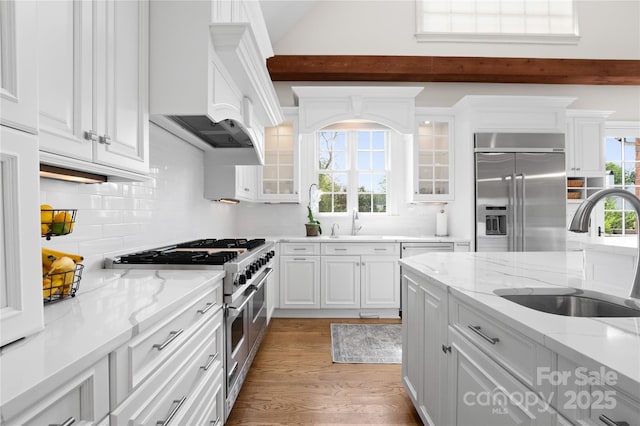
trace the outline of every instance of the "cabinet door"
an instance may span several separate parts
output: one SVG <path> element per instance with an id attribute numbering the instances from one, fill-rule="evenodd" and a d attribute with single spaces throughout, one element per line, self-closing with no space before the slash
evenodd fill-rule
<path id="1" fill-rule="evenodd" d="M 109 371 L 107 358 L 105 357 L 86 370 L 82 371 L 41 400 L 33 403 L 26 412 L 22 413 L 16 418 L 8 420 L 7 424 L 37 426 L 55 424 L 96 424 L 108 415 L 109 407 Z"/>
<path id="2" fill-rule="evenodd" d="M 416 201 L 453 200 L 453 149 L 452 145 L 453 137 L 453 117 L 431 116 L 419 113 L 417 117 L 417 127 L 414 144 L 413 155 L 413 189 L 410 200 Z"/>
<path id="3" fill-rule="evenodd" d="M 298 175 L 299 176 L 297 140 L 297 127 L 294 120 L 290 120 L 276 127 L 265 127 L 265 165 L 259 169 L 261 180 L 259 190 L 259 198 L 265 201 L 300 202 L 299 185 Z"/>
<path id="4" fill-rule="evenodd" d="M 421 295 L 420 287 L 414 277 L 405 274 L 402 278 L 402 309 L 403 313 L 402 330 L 402 378 L 403 384 L 413 403 L 417 408 L 419 405 L 418 398 L 422 391 L 422 369 L 424 365 L 424 359 L 423 334 L 422 330 L 424 314 L 424 299 Z"/>
<path id="5" fill-rule="evenodd" d="M 141 1 L 127 0 L 112 0 L 96 2 L 98 21 L 97 49 L 96 56 L 95 85 L 98 96 L 95 106 L 98 123 L 98 140 L 96 146 L 94 161 L 101 164 L 144 172 L 148 170 L 148 75 L 149 5 L 148 0 Z"/>
<path id="6" fill-rule="evenodd" d="M 422 326 L 424 342 L 424 365 L 422 381 L 424 385 L 419 400 L 419 409 L 433 425 L 450 424 L 445 417 L 447 412 L 446 408 L 447 400 L 446 394 L 448 389 L 447 370 L 447 355 L 445 351 L 448 340 L 447 333 L 447 324 L 448 320 L 447 309 L 447 295 L 445 290 L 421 282 L 422 291 L 420 296 L 424 299 L 422 305 L 424 309 L 423 321 Z"/>
<path id="7" fill-rule="evenodd" d="M 575 133 L 574 146 L 574 159 L 577 173 L 588 176 L 591 175 L 601 176 L 604 172 L 604 119 L 600 118 L 576 118 L 574 128 Z"/>
<path id="8" fill-rule="evenodd" d="M 320 308 L 320 257 L 294 257 L 284 256 L 280 258 L 280 309 L 292 308 L 315 309 Z"/>
<path id="9" fill-rule="evenodd" d="M 40 269 L 40 225 L 38 197 L 33 195 L 39 193 L 38 161 L 38 150 L 37 137 L 5 126 L 0 126 L 0 212 L 0 345 L 4 345 L 43 329 L 43 299 L 39 283 L 42 279 Z"/>
<path id="10" fill-rule="evenodd" d="M 361 288 L 361 308 L 399 308 L 400 304 L 400 270 L 397 256 L 361 256 L 363 274 Z"/>
<path id="11" fill-rule="evenodd" d="M 360 308 L 360 286 L 361 264 L 359 256 L 323 256 L 321 259 L 322 272 L 321 273 L 321 308 Z"/>
<path id="12" fill-rule="evenodd" d="M 37 4 L 33 1 L 3 0 L 0 4 L 0 62 L 2 66 L 0 82 L 0 124 L 33 133 L 37 133 L 37 55 L 38 55 L 36 34 L 37 22 Z"/>
<path id="13" fill-rule="evenodd" d="M 452 409 L 451 424 L 463 425 L 511 425 L 515 424 L 530 425 L 547 425 L 555 423 L 555 412 L 540 397 L 537 392 L 531 391 L 510 374 L 464 338 L 450 326 L 449 333 L 452 349 L 449 365 L 449 381 L 450 385 L 449 399 Z"/>
<path id="14" fill-rule="evenodd" d="M 256 166 L 235 166 L 236 182 L 236 197 L 241 200 L 252 201 L 256 200 L 256 175 L 257 173 Z"/>
<path id="15" fill-rule="evenodd" d="M 96 29 L 93 24 L 94 1 L 65 0 L 63 1 L 38 1 L 37 37 L 38 43 L 39 121 L 40 133 L 40 150 L 84 160 L 92 161 L 93 145 L 91 138 L 97 138 L 97 130 L 93 114 L 93 77 L 94 69 L 93 44 Z"/>

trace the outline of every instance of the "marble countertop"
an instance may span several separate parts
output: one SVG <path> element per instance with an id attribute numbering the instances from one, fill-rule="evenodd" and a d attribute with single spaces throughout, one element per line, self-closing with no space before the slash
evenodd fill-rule
<path id="1" fill-rule="evenodd" d="M 423 236 L 382 235 L 359 235 L 355 236 L 347 235 L 339 235 L 336 237 L 332 237 L 328 234 L 315 237 L 297 236 L 281 236 L 272 238 L 268 238 L 280 242 L 396 242 L 394 243 L 407 242 L 469 242 L 469 239 L 453 237 Z"/>
<path id="2" fill-rule="evenodd" d="M 583 279 L 582 266 L 583 252 L 535 252 L 515 253 L 435 253 L 414 256 L 400 261 L 403 265 L 419 273 L 430 277 L 449 289 L 451 294 L 499 319 L 518 331 L 550 349 L 581 365 L 601 365 L 618 373 L 619 378 L 618 385 L 640 399 L 640 318 L 590 318 L 568 317 L 540 312 L 514 303 L 495 295 L 493 291 L 500 288 L 547 287 L 571 287 L 599 291 L 599 283 Z M 628 293 L 615 296 L 628 297 Z"/>
<path id="3" fill-rule="evenodd" d="M 198 270 L 109 270 L 85 272 L 77 296 L 44 306 L 45 327 L 43 331 L 3 348 L 0 353 L 0 366 L 2 373 L 0 380 L 0 405 L 3 417 L 8 417 L 25 409 L 25 404 L 56 389 L 62 381 L 87 368 L 136 335 L 139 331 L 158 321 L 187 300 L 191 294 L 199 293 L 206 287 L 223 278 L 225 272 Z"/>

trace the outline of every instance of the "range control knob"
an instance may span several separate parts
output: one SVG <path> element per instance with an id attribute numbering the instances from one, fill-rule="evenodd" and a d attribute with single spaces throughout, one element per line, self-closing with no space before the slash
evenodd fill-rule
<path id="1" fill-rule="evenodd" d="M 246 278 L 247 279 L 251 279 L 252 275 L 252 272 L 250 268 L 248 268 L 245 272 L 244 274 Z"/>
<path id="2" fill-rule="evenodd" d="M 241 285 L 246 284 L 247 280 L 247 276 L 246 278 L 245 274 L 240 274 L 238 277 L 238 283 Z"/>

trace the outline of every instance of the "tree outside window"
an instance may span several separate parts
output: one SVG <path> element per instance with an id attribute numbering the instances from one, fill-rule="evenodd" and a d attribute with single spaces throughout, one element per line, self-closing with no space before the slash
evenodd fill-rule
<path id="1" fill-rule="evenodd" d="M 608 173 L 608 186 L 621 188 L 640 196 L 640 186 L 637 181 L 637 176 L 640 169 L 640 138 L 608 137 L 605 142 L 606 152 L 606 163 L 605 167 Z M 638 225 L 636 212 L 628 207 L 626 201 L 618 197 L 606 197 L 605 202 L 605 235 L 620 235 L 637 234 Z"/>
<path id="2" fill-rule="evenodd" d="M 328 213 L 345 213 L 354 208 L 360 212 L 371 213 L 385 213 L 387 209 L 387 179 L 388 173 L 386 168 L 387 160 L 387 132 L 378 130 L 351 130 L 347 131 L 318 131 L 318 184 L 322 194 L 320 198 L 319 212 Z"/>

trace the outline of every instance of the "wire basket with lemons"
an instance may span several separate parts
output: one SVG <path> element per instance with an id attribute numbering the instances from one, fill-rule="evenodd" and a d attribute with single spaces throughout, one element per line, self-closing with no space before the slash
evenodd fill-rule
<path id="1" fill-rule="evenodd" d="M 43 278 L 42 282 L 43 300 L 45 304 L 63 299 L 67 297 L 74 297 L 78 289 L 84 266 L 80 262 L 84 259 L 80 255 L 42 248 L 42 264 Z"/>
<path id="2" fill-rule="evenodd" d="M 55 209 L 49 205 L 44 204 L 40 206 L 41 218 L 41 236 L 45 237 L 48 241 L 52 236 L 67 235 L 73 231 L 75 223 L 77 210 L 75 209 Z"/>

